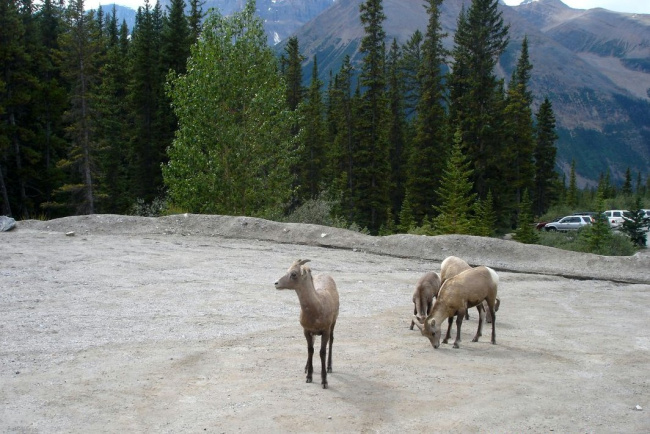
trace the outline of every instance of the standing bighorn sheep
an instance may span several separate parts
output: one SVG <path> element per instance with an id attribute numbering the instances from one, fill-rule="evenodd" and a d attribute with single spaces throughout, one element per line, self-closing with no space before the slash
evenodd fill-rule
<path id="1" fill-rule="evenodd" d="M 428 316 L 433 305 L 433 299 L 437 297 L 441 282 L 440 276 L 434 272 L 427 272 L 417 281 L 413 295 L 414 311 L 414 315 L 421 321 Z M 411 321 L 410 330 L 413 330 L 414 324 L 414 320 Z"/>
<path id="2" fill-rule="evenodd" d="M 332 346 L 334 338 L 333 333 L 339 311 L 339 297 L 335 282 L 329 275 L 319 274 L 312 277 L 310 267 L 303 265 L 311 260 L 297 259 L 289 268 L 287 273 L 275 282 L 276 289 L 292 289 L 296 291 L 301 307 L 300 322 L 304 330 L 308 348 L 308 357 L 305 369 L 307 383 L 312 383 L 314 345 L 315 335 L 321 335 L 321 346 L 320 351 L 322 384 L 324 389 L 328 389 L 327 373 L 332 371 Z M 327 369 L 325 363 L 327 351 L 326 347 L 329 340 L 329 354 L 327 360 Z"/>
<path id="3" fill-rule="evenodd" d="M 472 341 L 476 342 L 481 335 L 483 322 L 485 314 L 481 303 L 486 300 L 492 317 L 492 335 L 491 342 L 496 345 L 495 328 L 496 319 L 495 309 L 497 290 L 499 279 L 495 271 L 488 267 L 481 266 L 467 270 L 443 283 L 431 312 L 421 326 L 418 319 L 416 323 L 422 334 L 429 339 L 434 348 L 438 348 L 440 343 L 441 325 L 448 318 L 457 315 L 457 334 L 454 349 L 459 347 L 461 327 L 465 312 L 469 308 L 481 305 L 479 309 L 479 322 L 477 332 Z"/>

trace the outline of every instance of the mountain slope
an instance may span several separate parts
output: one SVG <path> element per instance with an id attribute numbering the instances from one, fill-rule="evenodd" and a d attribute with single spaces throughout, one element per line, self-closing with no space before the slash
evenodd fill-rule
<path id="1" fill-rule="evenodd" d="M 524 36 L 528 36 L 530 60 L 534 66 L 530 86 L 536 97 L 536 107 L 545 96 L 552 101 L 560 135 L 558 143 L 558 167 L 567 173 L 571 161 L 575 158 L 582 185 L 595 183 L 600 173 L 610 170 L 614 180 L 621 180 L 628 166 L 646 177 L 650 166 L 650 97 L 647 92 L 650 87 L 650 40 L 650 16 L 623 14 L 598 9 L 587 11 L 571 9 L 558 0 L 541 0 L 516 7 L 501 5 L 504 19 L 510 26 L 510 45 L 500 60 L 497 73 L 507 79 L 514 68 Z M 337 73 L 343 58 L 348 53 L 359 66 L 358 46 L 364 34 L 359 17 L 359 5 L 362 0 L 341 0 L 296 31 L 301 50 L 306 57 L 304 75 L 309 80 L 314 55 L 318 57 L 320 78 L 327 82 L 330 72 Z M 428 18 L 422 0 L 383 0 L 384 12 L 387 18 L 384 24 L 388 44 L 394 37 L 402 44 L 418 29 L 425 33 Z M 469 0 L 445 0 L 441 8 L 441 24 L 447 35 L 445 46 L 451 48 L 458 15 L 463 5 L 469 7 Z"/>

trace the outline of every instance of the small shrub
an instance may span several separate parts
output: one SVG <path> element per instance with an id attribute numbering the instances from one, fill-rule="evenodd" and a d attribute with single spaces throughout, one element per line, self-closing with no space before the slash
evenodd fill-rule
<path id="1" fill-rule="evenodd" d="M 167 200 L 161 197 L 156 197 L 151 203 L 147 204 L 144 199 L 140 198 L 136 199 L 136 203 L 132 206 L 130 214 L 133 215 L 147 217 L 158 217 L 164 214 L 167 208 Z"/>

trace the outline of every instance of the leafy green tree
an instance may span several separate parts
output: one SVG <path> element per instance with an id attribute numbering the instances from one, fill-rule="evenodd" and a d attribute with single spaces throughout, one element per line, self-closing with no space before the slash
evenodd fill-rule
<path id="1" fill-rule="evenodd" d="M 517 223 L 517 227 L 515 232 L 514 239 L 522 243 L 529 244 L 536 244 L 539 240 L 539 235 L 534 225 L 534 218 L 532 212 L 532 202 L 528 194 L 528 190 L 524 190 L 519 208 L 519 213 Z"/>
<path id="2" fill-rule="evenodd" d="M 266 216 L 279 214 L 291 194 L 292 176 L 290 170 L 296 157 L 289 128 L 296 122 L 285 101 L 285 84 L 278 70 L 278 63 L 267 43 L 262 21 L 255 14 L 255 2 L 250 0 L 242 11 L 225 18 L 214 9 L 205 20 L 201 39 L 193 47 L 186 74 L 171 77 L 168 88 L 179 123 L 179 129 L 169 151 L 169 161 L 162 169 L 172 204 L 190 212 Z"/>
<path id="3" fill-rule="evenodd" d="M 469 162 L 463 153 L 462 133 L 459 129 L 454 136 L 454 144 L 451 150 L 451 154 L 442 175 L 441 186 L 436 192 L 439 199 L 439 204 L 433 207 L 439 214 L 434 218 L 433 223 L 436 233 L 445 234 L 472 234 L 472 222 L 470 216 L 471 209 L 477 195 L 472 192 L 473 187 L 471 179 L 472 173 Z"/>
<path id="4" fill-rule="evenodd" d="M 417 114 L 414 122 L 415 130 L 408 167 L 408 177 L 406 183 L 414 216 L 417 222 L 421 223 L 425 217 L 430 217 L 433 210 L 433 206 L 440 203 L 432 193 L 439 188 L 440 176 L 446 162 L 448 154 L 448 144 L 446 138 L 446 130 L 445 93 L 441 68 L 447 51 L 442 47 L 442 41 L 444 37 L 439 20 L 441 0 L 429 0 L 426 9 L 429 19 L 426 33 L 422 45 L 422 60 L 418 74 L 420 86 L 420 95 L 417 105 Z"/>
<path id="5" fill-rule="evenodd" d="M 385 90 L 386 80 L 384 71 L 385 65 L 385 49 L 384 45 L 385 33 L 382 24 L 385 19 L 382 0 L 368 0 L 360 5 L 361 21 L 366 35 L 361 39 L 360 52 L 364 55 L 359 79 L 361 88 L 359 117 L 357 121 L 358 137 L 359 143 L 353 154 L 355 162 L 353 178 L 354 220 L 360 227 L 367 227 L 373 234 L 377 232 L 387 214 L 386 210 L 390 207 L 390 172 L 388 130 L 388 106 Z"/>
<path id="6" fill-rule="evenodd" d="M 645 212 L 643 209 L 642 197 L 636 196 L 634 208 L 629 212 L 628 218 L 624 220 L 621 229 L 622 232 L 628 235 L 633 244 L 638 247 L 646 247 L 647 241 L 647 233 L 650 226 L 650 218 L 646 217 Z"/>
<path id="7" fill-rule="evenodd" d="M 536 116 L 537 121 L 536 126 L 534 159 L 535 161 L 535 187 L 533 196 L 534 200 L 533 210 L 536 215 L 540 216 L 544 214 L 552 203 L 557 198 L 557 194 L 559 180 L 557 172 L 555 171 L 556 153 L 557 152 L 555 144 L 558 137 L 555 128 L 556 124 L 551 102 L 546 97 L 540 106 Z"/>

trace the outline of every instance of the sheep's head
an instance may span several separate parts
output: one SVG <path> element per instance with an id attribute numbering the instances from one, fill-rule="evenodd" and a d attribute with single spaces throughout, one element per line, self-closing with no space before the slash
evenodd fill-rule
<path id="1" fill-rule="evenodd" d="M 307 259 L 303 260 L 298 259 L 290 266 L 286 274 L 276 281 L 275 284 L 276 289 L 295 289 L 299 287 L 301 282 L 304 278 L 310 274 L 310 269 L 305 264 L 311 260 Z"/>
<path id="2" fill-rule="evenodd" d="M 424 319 L 424 321 L 418 316 L 414 315 L 413 318 L 414 322 L 420 330 L 422 335 L 428 338 L 434 348 L 438 348 L 440 344 L 441 329 L 440 324 L 436 324 L 436 320 L 430 316 Z"/>

